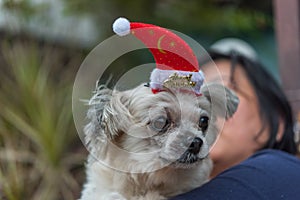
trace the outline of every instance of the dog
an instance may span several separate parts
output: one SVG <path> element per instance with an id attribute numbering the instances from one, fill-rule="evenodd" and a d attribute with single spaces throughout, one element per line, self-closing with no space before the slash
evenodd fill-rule
<path id="1" fill-rule="evenodd" d="M 168 89 L 153 95 L 150 88 L 142 84 L 133 89 L 124 91 L 111 90 L 103 85 L 97 87 L 93 96 L 89 101 L 89 108 L 87 117 L 89 121 L 84 130 L 87 147 L 90 153 L 86 166 L 87 179 L 82 192 L 81 200 L 159 200 L 166 199 L 191 190 L 204 184 L 208 179 L 213 164 L 209 156 L 209 150 L 214 143 L 219 133 L 217 122 L 219 118 L 230 118 L 236 110 L 238 105 L 238 98 L 232 91 L 219 84 L 204 84 L 201 89 L 201 95 L 197 95 L 187 92 Z"/>

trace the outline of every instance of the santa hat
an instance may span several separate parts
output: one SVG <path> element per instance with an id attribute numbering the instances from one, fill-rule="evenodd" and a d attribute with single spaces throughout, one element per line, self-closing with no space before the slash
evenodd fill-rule
<path id="1" fill-rule="evenodd" d="M 195 94 L 199 96 L 201 86 L 204 80 L 204 76 L 202 72 L 199 68 L 198 61 L 189 45 L 180 37 L 167 29 L 157 26 L 149 24 L 130 22 L 124 18 L 118 18 L 113 24 L 113 31 L 120 36 L 124 36 L 131 33 L 144 43 L 147 48 L 151 51 L 156 63 L 156 69 L 153 70 L 150 77 L 150 86 L 153 92 L 156 93 L 164 90 L 164 88 L 176 88 L 189 90 L 192 89 Z"/>

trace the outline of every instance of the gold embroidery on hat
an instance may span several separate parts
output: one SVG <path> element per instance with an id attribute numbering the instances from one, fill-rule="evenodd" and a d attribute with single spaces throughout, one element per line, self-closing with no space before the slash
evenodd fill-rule
<path id="1" fill-rule="evenodd" d="M 195 81 L 191 81 L 192 75 L 193 74 L 185 75 L 178 75 L 178 73 L 174 72 L 176 73 L 174 73 L 168 77 L 168 79 L 163 82 L 163 86 L 167 88 L 180 88 L 189 87 L 193 87 L 197 84 L 196 83 Z"/>

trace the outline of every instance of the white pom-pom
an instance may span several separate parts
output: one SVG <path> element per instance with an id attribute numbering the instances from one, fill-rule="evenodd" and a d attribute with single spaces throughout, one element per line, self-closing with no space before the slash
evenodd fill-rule
<path id="1" fill-rule="evenodd" d="M 120 36 L 124 36 L 130 33 L 130 22 L 125 18 L 121 17 L 117 19 L 113 24 L 113 30 L 116 34 Z"/>

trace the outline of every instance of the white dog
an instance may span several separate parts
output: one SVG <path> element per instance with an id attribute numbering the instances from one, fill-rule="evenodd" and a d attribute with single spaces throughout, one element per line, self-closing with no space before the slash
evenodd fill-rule
<path id="1" fill-rule="evenodd" d="M 167 90 L 156 94 L 152 93 L 150 88 L 143 85 L 127 91 L 113 91 L 103 86 L 98 87 L 89 103 L 90 107 L 88 114 L 89 123 L 85 128 L 86 141 L 90 154 L 87 164 L 87 182 L 84 186 L 81 200 L 135 200 L 139 199 L 156 200 L 165 199 L 183 193 L 200 186 L 207 180 L 212 167 L 212 163 L 209 157 L 209 151 L 216 139 L 219 132 L 216 123 L 218 116 L 227 118 L 233 115 L 236 110 L 238 103 L 236 95 L 219 84 L 203 85 L 201 91 L 202 95 L 197 95 L 186 92 Z"/>

